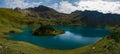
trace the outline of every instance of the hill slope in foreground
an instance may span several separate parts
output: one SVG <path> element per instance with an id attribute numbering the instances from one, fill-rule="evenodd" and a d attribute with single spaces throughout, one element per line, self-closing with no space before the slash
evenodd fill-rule
<path id="1" fill-rule="evenodd" d="M 11 40 L 9 39 L 9 35 L 7 35 L 3 34 L 11 31 L 13 31 L 17 33 L 21 32 L 23 31 L 17 28 L 19 28 L 23 27 L 37 25 L 35 24 L 40 22 L 38 21 L 42 19 L 30 18 L 28 18 L 23 15 L 12 10 L 13 9 L 0 8 L 0 54 L 9 54 L 7 53 L 12 54 L 118 54 L 120 53 L 119 49 L 120 51 L 120 39 L 119 41 L 120 35 L 120 28 L 119 26 L 113 27 L 109 27 L 110 30 L 111 28 L 111 34 L 107 36 L 101 40 L 96 43 L 92 45 L 87 46 L 75 49 L 69 50 L 59 50 L 49 49 L 41 47 L 25 42 Z M 48 22 L 47 20 L 42 20 L 43 22 L 47 21 Z"/>

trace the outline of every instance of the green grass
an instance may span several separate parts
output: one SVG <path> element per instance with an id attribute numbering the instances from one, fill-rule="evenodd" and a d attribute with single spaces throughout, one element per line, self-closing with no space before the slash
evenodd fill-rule
<path id="1" fill-rule="evenodd" d="M 31 44 L 26 42 L 11 40 L 9 39 L 9 35 L 4 34 L 4 33 L 9 32 L 14 30 L 16 32 L 21 32 L 20 28 L 19 30 L 18 28 L 30 26 L 38 26 L 41 21 L 44 24 L 48 24 L 46 23 L 52 24 L 56 24 L 60 22 L 60 24 L 63 24 L 63 22 L 66 22 L 66 24 L 73 24 L 70 22 L 68 23 L 68 22 L 64 20 L 56 22 L 55 20 L 47 19 L 38 19 L 26 17 L 23 15 L 16 12 L 11 9 L 4 8 L 0 8 L 0 54 L 120 54 L 120 43 L 118 39 L 119 39 L 120 35 L 120 27 L 109 27 L 110 30 L 111 28 L 111 34 L 105 37 L 99 41 L 94 44 L 87 46 L 86 46 L 79 48 L 69 50 L 65 50 L 49 49 L 45 48 Z"/>

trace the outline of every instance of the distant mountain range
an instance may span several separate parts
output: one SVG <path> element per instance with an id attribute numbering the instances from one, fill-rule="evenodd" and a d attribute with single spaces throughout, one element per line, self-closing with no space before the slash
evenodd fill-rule
<path id="1" fill-rule="evenodd" d="M 59 20 L 64 20 L 65 22 L 65 20 L 73 22 L 72 23 L 76 22 L 75 23 L 79 22 L 79 21 L 84 23 L 85 24 L 92 26 L 97 26 L 101 25 L 99 26 L 103 25 L 101 26 L 110 25 L 120 25 L 120 15 L 118 14 L 110 14 L 112 13 L 105 14 L 95 11 L 81 11 L 77 10 L 71 13 L 72 14 L 67 14 L 61 13 L 49 7 L 48 7 L 41 5 L 40 6 L 32 8 L 23 9 L 19 8 L 15 8 L 14 10 L 18 12 L 23 14 L 24 15 L 28 17 L 38 18 L 53 19 L 63 18 Z"/>
<path id="2" fill-rule="evenodd" d="M 20 13 L 25 16 L 28 17 L 36 18 L 49 19 L 56 21 L 57 24 L 63 24 L 61 25 L 66 24 L 81 24 L 80 18 L 81 20 L 82 16 L 83 15 L 77 14 L 69 14 L 61 13 L 49 7 L 48 7 L 41 5 L 40 6 L 32 8 L 23 9 L 19 8 L 18 7 L 13 10 L 16 11 L 19 13 Z"/>
<path id="3" fill-rule="evenodd" d="M 110 14 L 112 13 L 104 14 L 97 11 L 89 11 L 85 10 L 87 11 L 81 11 L 77 10 L 71 13 L 72 14 L 80 14 L 84 16 L 81 20 L 83 22 L 89 25 L 120 25 L 120 15 L 118 14 Z"/>

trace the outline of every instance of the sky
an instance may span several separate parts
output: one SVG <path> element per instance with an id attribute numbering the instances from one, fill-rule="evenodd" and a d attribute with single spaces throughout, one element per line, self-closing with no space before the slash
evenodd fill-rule
<path id="1" fill-rule="evenodd" d="M 3 8 L 14 8 L 19 7 L 24 9 L 25 8 L 32 7 L 36 7 L 40 5 L 43 5 L 53 8 L 58 11 L 64 13 L 68 13 L 68 14 L 76 10 L 80 10 L 83 11 L 87 10 L 94 11 L 98 11 L 106 14 L 107 13 L 111 13 L 120 14 L 120 0 L 0 0 L 0 7 Z"/>

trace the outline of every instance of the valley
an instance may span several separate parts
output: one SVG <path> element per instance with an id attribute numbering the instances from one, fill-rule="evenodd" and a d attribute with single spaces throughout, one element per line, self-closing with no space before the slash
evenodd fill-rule
<path id="1" fill-rule="evenodd" d="M 119 18 L 115 14 L 115 17 L 112 18 L 112 17 L 107 21 L 106 20 L 108 19 L 102 20 L 104 19 L 98 20 L 96 18 L 98 17 L 93 18 L 89 20 L 90 14 L 93 15 L 92 12 L 87 15 L 87 17 L 82 13 L 78 14 L 74 13 L 75 14 L 68 14 L 60 13 L 51 8 L 43 6 L 44 5 L 33 8 L 31 8 L 23 9 L 17 8 L 13 10 L 14 9 L 4 8 L 0 8 L 0 54 L 32 54 L 107 54 L 119 54 L 120 46 L 120 39 L 119 41 L 120 35 L 120 29 L 119 22 L 120 24 Z M 93 44 L 87 45 L 88 46 L 79 47 L 74 49 L 64 50 L 53 49 L 37 46 L 39 45 L 32 44 L 28 42 L 22 41 L 17 41 L 13 39 L 9 38 L 12 36 L 8 34 L 11 33 L 20 34 L 25 31 L 20 28 L 25 28 L 32 27 L 39 28 L 41 25 L 41 23 L 45 25 L 62 26 L 69 26 L 69 27 L 73 26 L 77 27 L 86 26 L 104 28 L 110 30 L 110 34 L 106 35 L 103 35 L 104 37 Z M 113 18 L 117 19 L 112 21 Z M 96 23 L 95 19 L 96 20 L 98 21 Z M 110 15 L 111 17 L 112 15 L 112 14 Z M 76 31 L 75 34 L 77 33 Z M 86 12 L 85 14 L 87 14 Z M 100 15 L 102 15 L 101 13 Z M 99 31 L 98 33 L 100 33 Z M 22 36 L 21 38 L 23 38 Z M 94 36 L 94 33 L 93 34 Z"/>

